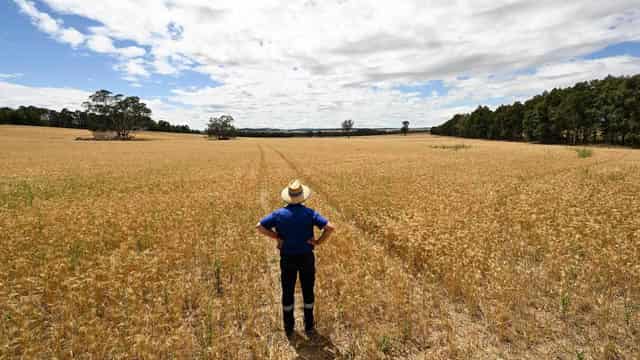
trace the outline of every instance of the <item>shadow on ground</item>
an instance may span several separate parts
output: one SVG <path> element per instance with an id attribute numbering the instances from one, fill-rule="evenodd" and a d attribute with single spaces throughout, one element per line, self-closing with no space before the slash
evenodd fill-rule
<path id="1" fill-rule="evenodd" d="M 329 338 L 318 333 L 312 336 L 308 339 L 295 332 L 289 340 L 290 345 L 294 348 L 297 354 L 296 359 L 300 360 L 307 359 L 342 359 L 343 357 L 335 345 L 331 341 Z"/>

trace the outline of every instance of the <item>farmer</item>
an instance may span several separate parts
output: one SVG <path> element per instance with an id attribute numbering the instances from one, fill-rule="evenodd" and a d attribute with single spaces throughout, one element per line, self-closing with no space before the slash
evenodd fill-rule
<path id="1" fill-rule="evenodd" d="M 288 204 L 284 207 L 276 210 L 262 219 L 256 226 L 259 232 L 277 241 L 277 247 L 280 251 L 280 260 L 283 316 L 285 333 L 289 337 L 293 334 L 294 326 L 294 293 L 297 275 L 299 273 L 303 296 L 303 301 L 305 332 L 310 336 L 315 333 L 313 312 L 314 302 L 315 260 L 313 251 L 315 247 L 325 242 L 334 230 L 331 223 L 311 208 L 306 207 L 302 203 L 310 197 L 311 189 L 297 180 L 293 180 L 281 191 L 281 197 Z M 323 230 L 320 237 L 315 240 L 314 231 L 314 225 Z"/>

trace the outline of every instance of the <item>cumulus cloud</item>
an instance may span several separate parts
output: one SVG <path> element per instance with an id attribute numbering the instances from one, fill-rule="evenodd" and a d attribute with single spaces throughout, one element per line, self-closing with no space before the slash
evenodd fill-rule
<path id="1" fill-rule="evenodd" d="M 34 25 L 38 27 L 42 31 L 47 33 L 60 42 L 67 43 L 74 47 L 78 46 L 84 42 L 84 35 L 72 27 L 64 27 L 62 22 L 53 18 L 47 14 L 38 10 L 33 2 L 25 0 L 15 0 L 21 11 L 30 17 Z"/>
<path id="2" fill-rule="evenodd" d="M 131 59 L 125 62 L 119 64 L 115 66 L 116 69 L 121 71 L 127 74 L 126 80 L 132 81 L 136 81 L 140 77 L 149 77 L 150 75 L 145 66 L 144 60 L 139 58 Z"/>
<path id="3" fill-rule="evenodd" d="M 110 38 L 106 36 L 102 35 L 93 35 L 88 39 L 87 43 L 87 47 L 92 50 L 99 53 L 106 53 L 115 52 L 115 48 Z"/>
<path id="4" fill-rule="evenodd" d="M 624 57 L 595 60 L 579 60 L 581 56 L 619 42 L 640 40 L 640 11 L 637 0 L 606 2 L 595 0 L 560 2 L 554 0 L 402 1 L 335 0 L 294 2 L 282 0 L 224 0 L 220 1 L 182 0 L 133 2 L 124 0 L 113 0 L 99 4 L 80 0 L 43 0 L 56 12 L 86 17 L 102 24 L 87 36 L 87 46 L 95 51 L 111 53 L 123 59 L 117 67 L 130 81 L 159 74 L 178 76 L 187 69 L 199 72 L 223 84 L 197 89 L 174 89 L 167 100 L 190 109 L 231 113 L 243 126 L 335 126 L 345 118 L 354 118 L 357 126 L 395 126 L 402 120 L 425 126 L 437 124 L 452 114 L 494 98 L 520 99 L 548 88 L 605 75 L 637 72 L 637 59 Z M 423 84 L 440 79 L 450 91 L 433 97 L 398 91 L 400 85 Z M 47 15 L 35 24 L 44 31 L 60 24 Z M 127 41 L 136 44 L 130 50 L 115 49 L 112 41 Z"/>
<path id="5" fill-rule="evenodd" d="M 71 109 L 80 109 L 83 101 L 86 101 L 90 93 L 82 90 L 66 88 L 44 87 L 33 87 L 21 85 L 0 81 L 0 105 L 15 108 L 26 105 L 32 105 L 56 110 L 60 110 L 65 107 Z"/>
<path id="6" fill-rule="evenodd" d="M 65 27 L 63 21 L 55 19 L 48 14 L 39 10 L 32 1 L 25 0 L 15 0 L 21 11 L 29 16 L 34 24 L 42 31 L 50 35 L 55 39 L 61 42 L 69 44 L 74 48 L 86 43 L 87 48 L 96 52 L 109 54 L 123 58 L 135 58 L 144 56 L 146 53 L 146 49 L 136 46 L 116 47 L 108 33 L 108 29 L 98 27 L 92 28 L 93 34 L 84 34 L 72 27 Z M 137 65 L 130 66 L 127 61 L 123 66 L 118 67 L 127 70 L 132 67 L 134 72 L 127 72 L 128 77 L 143 73 Z M 148 76 L 145 72 L 144 76 Z"/>
<path id="7" fill-rule="evenodd" d="M 120 55 L 126 58 L 131 58 L 144 56 L 146 52 L 144 48 L 134 46 L 124 47 L 118 48 L 114 46 L 112 39 L 108 36 L 99 33 L 89 36 L 87 42 L 87 47 L 92 50 L 99 53 L 105 53 L 117 55 Z"/>

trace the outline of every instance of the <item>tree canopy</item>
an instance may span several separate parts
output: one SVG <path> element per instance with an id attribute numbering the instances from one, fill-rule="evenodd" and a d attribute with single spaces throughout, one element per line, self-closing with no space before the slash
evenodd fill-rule
<path id="1" fill-rule="evenodd" d="M 601 143 L 640 147 L 640 75 L 626 77 L 616 77 L 610 76 L 604 79 L 578 83 L 571 87 L 562 89 L 554 89 L 535 96 L 524 103 L 517 102 L 511 105 L 502 105 L 494 111 L 485 106 L 480 106 L 470 114 L 458 114 L 443 124 L 431 129 L 432 134 L 474 138 L 568 144 L 590 144 Z"/>
<path id="2" fill-rule="evenodd" d="M 127 139 L 132 130 L 141 129 L 148 125 L 150 121 L 151 110 L 147 107 L 145 103 L 141 102 L 139 97 L 132 96 L 126 97 L 120 94 L 114 95 L 109 91 L 105 90 L 100 90 L 89 97 L 89 100 L 83 104 L 89 115 L 90 121 L 89 126 L 91 130 L 110 130 L 115 131 L 120 139 Z"/>
<path id="3" fill-rule="evenodd" d="M 409 128 L 410 122 L 405 120 L 405 121 L 402 122 L 401 133 L 406 136 L 409 130 Z"/>
<path id="4" fill-rule="evenodd" d="M 352 130 L 354 125 L 354 121 L 350 119 L 346 120 L 344 120 L 341 125 L 343 131 L 349 135 Z"/>
<path id="5" fill-rule="evenodd" d="M 233 124 L 234 120 L 232 116 L 228 115 L 223 115 L 219 117 L 211 117 L 207 126 L 207 133 L 209 137 L 216 137 L 218 140 L 229 139 L 235 136 L 236 130 Z"/>

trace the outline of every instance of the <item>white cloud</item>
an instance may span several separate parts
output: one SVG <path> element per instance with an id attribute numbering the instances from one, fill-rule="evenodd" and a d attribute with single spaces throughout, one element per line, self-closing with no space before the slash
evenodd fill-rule
<path id="1" fill-rule="evenodd" d="M 130 58 L 140 57 L 145 55 L 146 53 L 145 49 L 140 47 L 132 46 L 128 46 L 130 47 L 126 47 L 120 48 L 118 49 L 118 53 L 125 57 Z"/>
<path id="2" fill-rule="evenodd" d="M 92 50 L 99 53 L 111 53 L 115 52 L 115 47 L 112 41 L 109 37 L 102 35 L 93 35 L 88 38 L 87 43 L 87 47 Z"/>
<path id="3" fill-rule="evenodd" d="M 623 57 L 592 61 L 572 59 L 618 42 L 640 40 L 640 11 L 637 0 L 606 2 L 595 0 L 558 1 L 552 0 L 404 1 L 338 0 L 293 2 L 284 0 L 223 0 L 215 2 L 203 0 L 140 1 L 114 0 L 99 3 L 80 0 L 43 0 L 56 12 L 82 16 L 101 23 L 87 35 L 87 46 L 95 51 L 112 54 L 120 59 L 117 69 L 133 82 L 158 74 L 179 76 L 181 71 L 192 69 L 221 82 L 223 86 L 173 91 L 170 100 L 183 105 L 190 111 L 172 109 L 193 121 L 192 109 L 208 114 L 230 112 L 241 126 L 336 126 L 345 118 L 354 118 L 357 126 L 396 126 L 406 118 L 417 126 L 437 124 L 455 112 L 470 108 L 491 98 L 519 99 L 551 87 L 568 85 L 575 81 L 604 76 L 608 73 L 627 74 L 637 71 L 637 59 Z M 398 85 L 423 83 L 441 79 L 450 89 L 446 95 L 428 94 L 424 97 L 395 91 Z M 61 24 L 25 0 L 14 0 L 19 4 L 23 3 L 39 28 L 49 32 Z M 136 46 L 116 48 L 113 41 L 133 42 Z M 538 69 L 534 75 L 516 75 L 526 69 Z M 457 80 L 460 75 L 470 76 L 469 80 Z"/>
<path id="4" fill-rule="evenodd" d="M 35 25 L 42 31 L 49 34 L 55 39 L 64 43 L 70 44 L 74 48 L 79 46 L 86 42 L 86 46 L 90 49 L 98 53 L 105 53 L 117 56 L 123 58 L 135 58 L 144 56 L 147 52 L 144 48 L 135 46 L 117 47 L 114 45 L 109 33 L 108 29 L 97 27 L 92 28 L 94 34 L 90 35 L 84 34 L 72 27 L 64 27 L 63 21 L 52 18 L 49 14 L 39 11 L 33 2 L 26 0 L 14 0 L 23 13 L 27 14 Z M 128 69 L 130 66 L 125 63 L 121 68 Z M 142 73 L 139 68 L 133 72 Z M 125 62 L 128 60 L 120 60 Z"/>
<path id="5" fill-rule="evenodd" d="M 21 73 L 0 73 L 0 79 L 12 79 L 21 77 L 24 75 Z"/>
<path id="6" fill-rule="evenodd" d="M 126 58 L 131 58 L 144 56 L 146 52 L 144 48 L 132 46 L 118 48 L 114 46 L 112 39 L 108 36 L 99 33 L 89 36 L 87 43 L 87 47 L 92 50 L 99 53 L 106 53 L 115 55 L 119 55 Z"/>
<path id="7" fill-rule="evenodd" d="M 502 78 L 495 77 L 490 79 L 485 77 L 472 78 L 465 80 L 454 80 L 448 83 L 452 88 L 446 97 L 447 101 L 461 101 L 465 99 L 475 103 L 481 103 L 487 99 L 494 98 L 505 99 L 506 103 L 525 100 L 534 95 L 553 88 L 561 88 L 571 86 L 578 82 L 604 78 L 609 75 L 618 76 L 640 73 L 640 61 L 636 58 L 629 56 L 618 56 L 608 58 L 588 60 L 581 60 L 545 65 L 541 67 L 534 74 L 525 74 Z"/>
<path id="8" fill-rule="evenodd" d="M 135 82 L 140 77 L 145 77 L 145 78 L 150 76 L 150 74 L 145 67 L 145 64 L 143 60 L 139 58 L 131 59 L 117 65 L 116 64 L 116 69 L 121 71 L 127 74 L 126 80 Z"/>
<path id="9" fill-rule="evenodd" d="M 85 40 L 85 36 L 74 28 L 67 28 L 60 30 L 59 35 L 60 39 L 64 42 L 69 43 L 71 46 L 76 47 L 82 44 Z"/>
<path id="10" fill-rule="evenodd" d="M 32 87 L 0 81 L 0 106 L 5 106 L 15 108 L 22 106 L 30 105 L 58 110 L 66 107 L 70 109 L 80 109 L 83 101 L 86 101 L 90 93 L 82 90 L 66 88 L 40 87 Z"/>
<path id="11" fill-rule="evenodd" d="M 14 0 L 19 7 L 21 11 L 29 16 L 34 24 L 43 32 L 47 33 L 55 39 L 61 42 L 70 44 L 71 46 L 76 47 L 84 42 L 84 35 L 72 27 L 64 27 L 62 22 L 52 18 L 52 17 L 45 13 L 39 11 L 35 6 L 33 2 L 25 0 Z"/>

